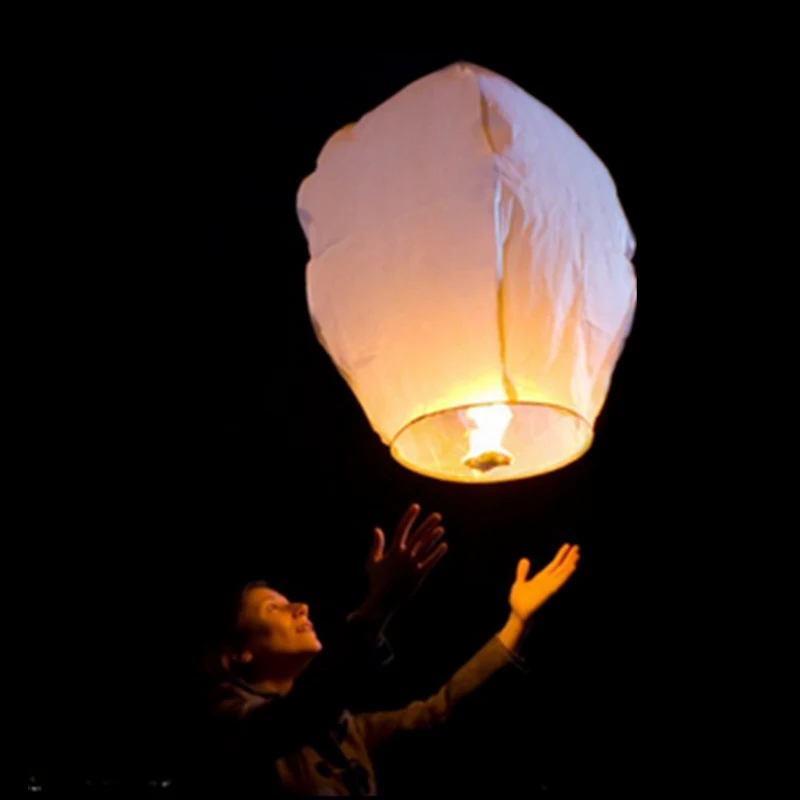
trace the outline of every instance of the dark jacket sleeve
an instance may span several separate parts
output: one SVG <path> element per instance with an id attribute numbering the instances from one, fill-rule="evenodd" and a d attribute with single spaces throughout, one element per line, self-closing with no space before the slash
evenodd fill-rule
<path id="1" fill-rule="evenodd" d="M 380 632 L 380 625 L 352 614 L 335 641 L 318 655 L 309 667 L 297 680 L 288 695 L 267 697 L 233 683 L 221 682 L 206 694 L 206 703 L 214 739 L 231 755 L 258 754 L 260 760 L 266 757 L 277 757 L 308 743 L 317 733 L 335 725 L 359 688 L 386 662 L 388 645 Z"/>
<path id="2" fill-rule="evenodd" d="M 511 664 L 526 672 L 523 660 L 518 656 L 508 651 L 499 639 L 495 636 L 449 679 L 438 692 L 426 699 L 415 701 L 402 709 L 387 711 L 360 713 L 354 719 L 354 723 L 368 750 L 373 750 L 397 733 L 418 730 L 429 730 L 447 721 L 460 701 L 480 686 L 502 667 Z"/>

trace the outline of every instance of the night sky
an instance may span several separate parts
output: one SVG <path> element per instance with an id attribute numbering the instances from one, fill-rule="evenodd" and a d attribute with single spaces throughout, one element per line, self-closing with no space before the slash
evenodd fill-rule
<path id="1" fill-rule="evenodd" d="M 50 488 L 31 525 L 49 531 L 26 602 L 34 624 L 29 649 L 33 707 L 28 715 L 29 770 L 52 782 L 104 778 L 120 782 L 179 776 L 191 706 L 192 659 L 204 610 L 223 579 L 241 573 L 265 575 L 292 598 L 308 601 L 322 635 L 364 597 L 363 565 L 374 524 L 389 530 L 412 500 L 443 514 L 451 551 L 389 633 L 396 654 L 374 707 L 387 707 L 429 694 L 503 624 L 516 561 L 525 555 L 541 568 L 565 540 L 582 545 L 580 571 L 539 615 L 525 650 L 532 672 L 493 681 L 453 726 L 400 747 L 380 761 L 382 793 L 471 788 L 582 793 L 635 781 L 624 746 L 625 709 L 643 623 L 630 593 L 640 512 L 637 494 L 642 477 L 636 454 L 641 442 L 638 318 L 619 365 L 589 454 L 559 472 L 519 482 L 480 487 L 442 483 L 408 472 L 393 461 L 311 330 L 305 299 L 306 242 L 296 218 L 295 194 L 328 137 L 418 77 L 463 59 L 511 78 L 567 121 L 608 166 L 637 240 L 636 273 L 652 258 L 645 207 L 647 142 L 636 124 L 636 106 L 609 66 L 564 73 L 518 55 L 500 57 L 470 49 L 424 53 L 279 54 L 197 65 L 186 60 L 155 71 L 144 56 L 113 75 L 94 62 L 51 76 L 42 104 L 59 124 L 47 147 L 49 193 L 64 215 L 49 235 L 60 266 L 44 293 L 58 323 L 41 367 L 50 376 L 40 415 L 48 436 L 39 465 Z"/>

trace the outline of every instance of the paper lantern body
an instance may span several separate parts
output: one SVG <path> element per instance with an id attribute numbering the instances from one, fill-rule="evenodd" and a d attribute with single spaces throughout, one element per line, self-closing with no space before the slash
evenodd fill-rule
<path id="1" fill-rule="evenodd" d="M 355 394 L 371 424 L 398 461 L 417 472 L 444 480 L 483 483 L 522 478 L 554 470 L 578 458 L 591 445 L 594 423 L 603 406 L 613 372 L 630 329 L 636 303 L 636 280 L 631 261 L 635 243 L 608 170 L 586 144 L 553 112 L 505 78 L 473 65 L 458 64 L 416 81 L 328 141 L 298 193 L 298 215 L 308 241 L 307 292 L 310 314 L 319 340 Z"/>

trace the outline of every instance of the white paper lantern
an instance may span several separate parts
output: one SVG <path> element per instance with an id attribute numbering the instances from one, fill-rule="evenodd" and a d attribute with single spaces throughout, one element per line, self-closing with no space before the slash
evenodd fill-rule
<path id="1" fill-rule="evenodd" d="M 580 457 L 591 445 L 594 424 L 605 401 L 611 378 L 632 323 L 638 289 L 632 263 L 634 240 L 608 171 L 586 144 L 557 115 L 507 79 L 474 65 L 457 64 L 416 81 L 355 123 L 334 134 L 320 153 L 315 172 L 304 181 L 298 193 L 298 215 L 310 247 L 306 286 L 311 317 L 320 341 L 353 391 L 373 427 L 398 461 L 418 473 L 445 480 L 484 483 L 523 478 L 558 469 Z"/>

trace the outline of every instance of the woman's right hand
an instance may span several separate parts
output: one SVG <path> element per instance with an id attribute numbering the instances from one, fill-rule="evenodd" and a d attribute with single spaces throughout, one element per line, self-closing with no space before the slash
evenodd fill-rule
<path id="1" fill-rule="evenodd" d="M 445 531 L 441 524 L 441 515 L 433 512 L 412 532 L 412 528 L 420 512 L 420 506 L 414 503 L 406 510 L 397 527 L 390 546 L 386 550 L 386 538 L 381 528 L 375 528 L 372 547 L 366 565 L 369 581 L 369 592 L 365 607 L 374 613 L 380 614 L 387 618 L 412 597 L 426 577 L 447 551 L 447 543 L 442 541 Z"/>

